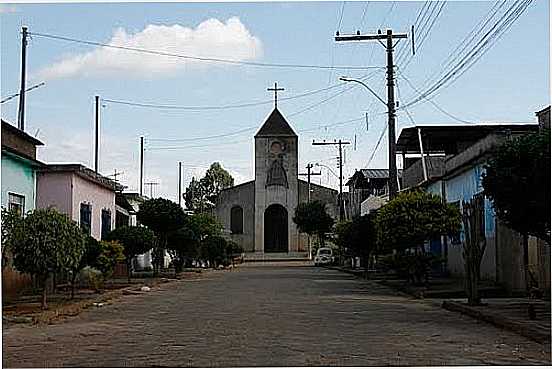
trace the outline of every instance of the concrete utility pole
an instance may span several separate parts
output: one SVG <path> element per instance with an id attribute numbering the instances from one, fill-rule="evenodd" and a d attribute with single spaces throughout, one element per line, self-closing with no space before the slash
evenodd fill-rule
<path id="1" fill-rule="evenodd" d="M 387 97 L 388 117 L 389 159 L 389 171 L 390 175 L 389 186 L 389 198 L 391 199 L 395 197 L 398 191 L 396 159 L 396 137 L 395 129 L 396 125 L 395 120 L 396 116 L 394 90 L 394 75 L 393 52 L 394 50 L 393 39 L 397 39 L 408 38 L 407 34 L 393 34 L 392 30 L 388 29 L 386 34 L 382 34 L 380 29 L 377 34 L 373 34 L 361 35 L 359 31 L 354 35 L 350 35 L 340 36 L 338 31 L 335 37 L 335 42 L 348 41 L 371 41 L 376 40 L 386 47 L 387 57 Z M 381 40 L 386 40 L 386 44 L 383 44 Z"/>
<path id="2" fill-rule="evenodd" d="M 181 187 L 182 177 L 182 162 L 179 162 L 178 177 L 178 203 L 181 208 L 182 196 L 182 191 Z"/>
<path id="3" fill-rule="evenodd" d="M 344 213 L 343 196 L 342 198 L 343 190 L 343 151 L 342 146 L 350 144 L 350 142 L 339 139 L 339 141 L 329 142 L 324 141 L 318 142 L 313 141 L 312 145 L 338 145 L 339 151 L 339 164 L 338 164 L 340 172 L 339 175 L 339 204 L 340 210 L 339 215 L 339 219 L 341 222 L 344 218 Z"/>
<path id="4" fill-rule="evenodd" d="M 159 182 L 147 182 L 143 184 L 150 186 L 150 198 L 153 198 L 153 186 L 159 185 Z"/>
<path id="5" fill-rule="evenodd" d="M 140 175 L 139 192 L 140 196 L 143 196 L 143 180 L 144 160 L 144 136 L 140 137 Z"/>
<path id="6" fill-rule="evenodd" d="M 99 118 L 100 110 L 99 97 L 97 94 L 95 97 L 95 168 L 95 172 L 98 173 L 99 167 Z"/>
<path id="7" fill-rule="evenodd" d="M 28 28 L 24 26 L 22 29 L 22 38 L 21 61 L 21 84 L 19 96 L 18 119 L 18 128 L 23 131 L 25 127 L 25 103 L 26 81 L 26 54 L 28 31 L 27 33 Z"/>
<path id="8" fill-rule="evenodd" d="M 310 204 L 311 198 L 311 176 L 314 176 L 321 175 L 321 172 L 311 172 L 311 168 L 312 169 L 314 165 L 311 163 L 310 163 L 306 166 L 307 170 L 307 173 L 300 173 L 297 175 L 302 176 L 307 176 L 308 188 L 308 201 Z"/>

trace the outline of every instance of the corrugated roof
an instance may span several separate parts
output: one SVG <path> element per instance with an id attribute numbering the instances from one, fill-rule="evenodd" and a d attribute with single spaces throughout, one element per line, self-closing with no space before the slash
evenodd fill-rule
<path id="1" fill-rule="evenodd" d="M 379 178 L 383 179 L 385 178 L 389 178 L 389 169 L 363 169 L 359 170 L 361 171 L 365 178 L 369 179 L 374 178 Z M 402 169 L 397 169 L 397 174 L 399 178 L 402 177 Z"/>
<path id="2" fill-rule="evenodd" d="M 276 107 L 271 113 L 255 136 L 256 137 L 279 136 L 297 136 L 289 124 Z"/>

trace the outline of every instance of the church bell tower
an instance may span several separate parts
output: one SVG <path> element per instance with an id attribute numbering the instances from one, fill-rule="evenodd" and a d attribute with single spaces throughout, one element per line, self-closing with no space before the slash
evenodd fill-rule
<path id="1" fill-rule="evenodd" d="M 284 253 L 297 252 L 299 243 L 299 233 L 292 219 L 296 207 L 298 203 L 298 137 L 289 124 L 277 108 L 277 94 L 280 90 L 275 83 L 274 89 L 268 89 L 275 92 L 275 107 L 255 136 L 255 253 Z"/>

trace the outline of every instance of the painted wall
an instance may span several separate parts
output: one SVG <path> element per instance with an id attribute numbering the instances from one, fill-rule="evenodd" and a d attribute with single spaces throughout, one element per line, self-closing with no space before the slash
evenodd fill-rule
<path id="1" fill-rule="evenodd" d="M 38 174 L 38 207 L 44 208 L 52 206 L 61 212 L 69 215 L 75 221 L 80 224 L 80 203 L 88 203 L 92 205 L 92 220 L 91 235 L 98 240 L 101 238 L 101 213 L 102 209 L 107 209 L 111 210 L 111 229 L 115 228 L 115 192 L 96 184 L 70 172 L 46 172 Z"/>
<path id="2" fill-rule="evenodd" d="M 25 198 L 25 207 L 24 212 L 26 212 L 34 209 L 36 205 L 36 171 L 31 165 L 8 154 L 2 153 L 1 160 L 1 170 L 2 174 L 1 179 L 1 206 L 7 208 L 8 200 L 8 193 L 12 193 L 24 196 Z"/>
<path id="3" fill-rule="evenodd" d="M 91 234 L 94 238 L 99 239 L 101 238 L 101 211 L 108 208 L 111 212 L 111 229 L 115 229 L 115 192 L 104 187 L 100 186 L 77 175 L 73 175 L 72 179 L 73 183 L 72 200 L 72 218 L 78 221 L 80 217 L 80 203 L 88 203 L 92 205 L 92 221 Z"/>
<path id="4" fill-rule="evenodd" d="M 453 203 L 458 201 L 465 202 L 471 200 L 473 196 L 483 191 L 481 183 L 482 175 L 484 171 L 483 164 L 476 164 L 453 177 L 446 180 L 445 186 L 446 202 Z M 485 235 L 487 243 L 481 266 L 481 277 L 484 279 L 497 280 L 496 255 L 496 224 L 495 215 L 490 201 L 486 197 L 484 201 L 485 227 Z M 448 249 L 449 271 L 453 274 L 460 275 L 464 275 L 464 263 L 462 255 L 462 245 L 450 245 Z M 464 236 L 463 231 L 461 234 L 461 239 L 463 242 Z"/>

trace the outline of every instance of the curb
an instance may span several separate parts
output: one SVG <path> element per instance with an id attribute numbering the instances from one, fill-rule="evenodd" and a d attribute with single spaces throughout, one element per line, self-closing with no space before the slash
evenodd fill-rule
<path id="1" fill-rule="evenodd" d="M 497 327 L 514 332 L 542 344 L 550 343 L 551 339 L 551 333 L 549 330 L 532 326 L 528 326 L 518 321 L 499 315 L 493 315 L 489 313 L 483 312 L 471 307 L 458 302 L 450 301 L 443 301 L 441 307 L 447 310 L 461 313 L 482 321 L 489 323 Z"/>

